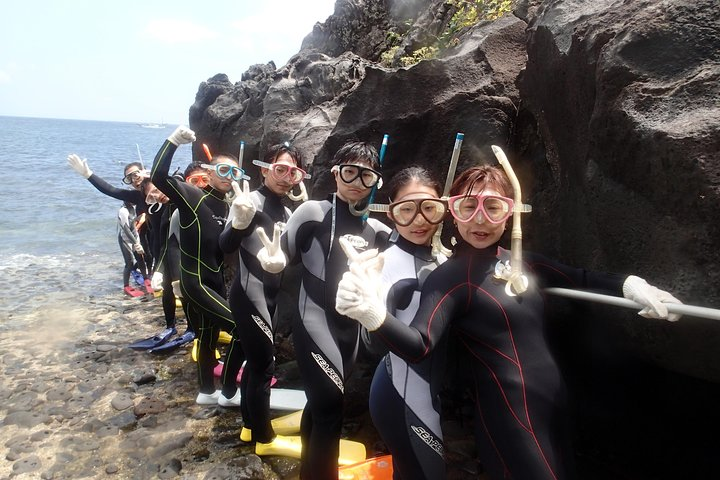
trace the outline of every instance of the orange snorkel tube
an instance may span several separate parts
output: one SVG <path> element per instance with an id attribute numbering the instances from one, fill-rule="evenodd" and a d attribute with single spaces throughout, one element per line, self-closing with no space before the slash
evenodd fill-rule
<path id="1" fill-rule="evenodd" d="M 523 274 L 522 267 L 522 242 L 521 213 L 531 211 L 531 206 L 523 204 L 520 184 L 506 156 L 500 147 L 493 145 L 491 147 L 497 159 L 504 170 L 514 190 L 513 225 L 511 233 L 511 257 L 509 271 L 506 265 L 499 262 L 496 268 L 495 277 L 508 281 L 504 291 L 510 296 L 520 295 L 528 289 L 528 278 Z"/>

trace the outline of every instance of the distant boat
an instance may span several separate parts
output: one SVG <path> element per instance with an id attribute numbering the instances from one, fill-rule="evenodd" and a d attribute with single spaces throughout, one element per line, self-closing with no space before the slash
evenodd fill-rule
<path id="1" fill-rule="evenodd" d="M 141 127 L 146 128 L 150 128 L 157 129 L 164 128 L 167 126 L 163 123 L 146 123 L 144 124 L 139 124 Z"/>

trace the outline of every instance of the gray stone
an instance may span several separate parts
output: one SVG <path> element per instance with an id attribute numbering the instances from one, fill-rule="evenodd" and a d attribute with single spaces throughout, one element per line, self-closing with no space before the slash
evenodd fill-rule
<path id="1" fill-rule="evenodd" d="M 40 459 L 37 455 L 33 455 L 20 459 L 14 462 L 12 466 L 12 472 L 17 475 L 27 473 L 34 472 L 40 469 L 42 466 Z"/>

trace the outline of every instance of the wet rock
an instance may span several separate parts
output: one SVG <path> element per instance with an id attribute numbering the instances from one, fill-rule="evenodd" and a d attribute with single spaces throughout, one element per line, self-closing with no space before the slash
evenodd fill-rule
<path id="1" fill-rule="evenodd" d="M 33 455 L 20 459 L 14 462 L 12 468 L 13 474 L 17 475 L 27 473 L 34 472 L 40 469 L 42 466 L 40 459 L 37 455 Z"/>
<path id="2" fill-rule="evenodd" d="M 132 396 L 126 393 L 120 393 L 115 395 L 111 401 L 112 407 L 120 411 L 124 410 L 132 406 L 134 406 L 134 402 Z"/>
<path id="3" fill-rule="evenodd" d="M 3 421 L 3 425 L 15 425 L 27 428 L 31 428 L 41 424 L 50 422 L 51 418 L 44 414 L 38 412 L 16 411 L 8 414 Z"/>
<path id="4" fill-rule="evenodd" d="M 133 409 L 134 413 L 137 417 L 140 417 L 151 414 L 156 414 L 167 410 L 165 403 L 161 400 L 154 398 L 142 398 L 139 402 Z"/>

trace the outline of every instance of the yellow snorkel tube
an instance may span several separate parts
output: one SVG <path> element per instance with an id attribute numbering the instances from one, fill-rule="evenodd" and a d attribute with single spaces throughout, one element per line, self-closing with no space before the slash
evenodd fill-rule
<path id="1" fill-rule="evenodd" d="M 495 277 L 508 281 L 504 291 L 510 296 L 520 295 L 528 289 L 528 278 L 523 274 L 522 267 L 522 242 L 521 213 L 531 211 L 531 206 L 522 204 L 521 186 L 503 150 L 499 146 L 492 145 L 491 147 L 496 157 L 509 179 L 514 190 L 513 226 L 511 233 L 511 257 L 509 271 L 506 265 L 500 261 L 496 267 Z"/>

